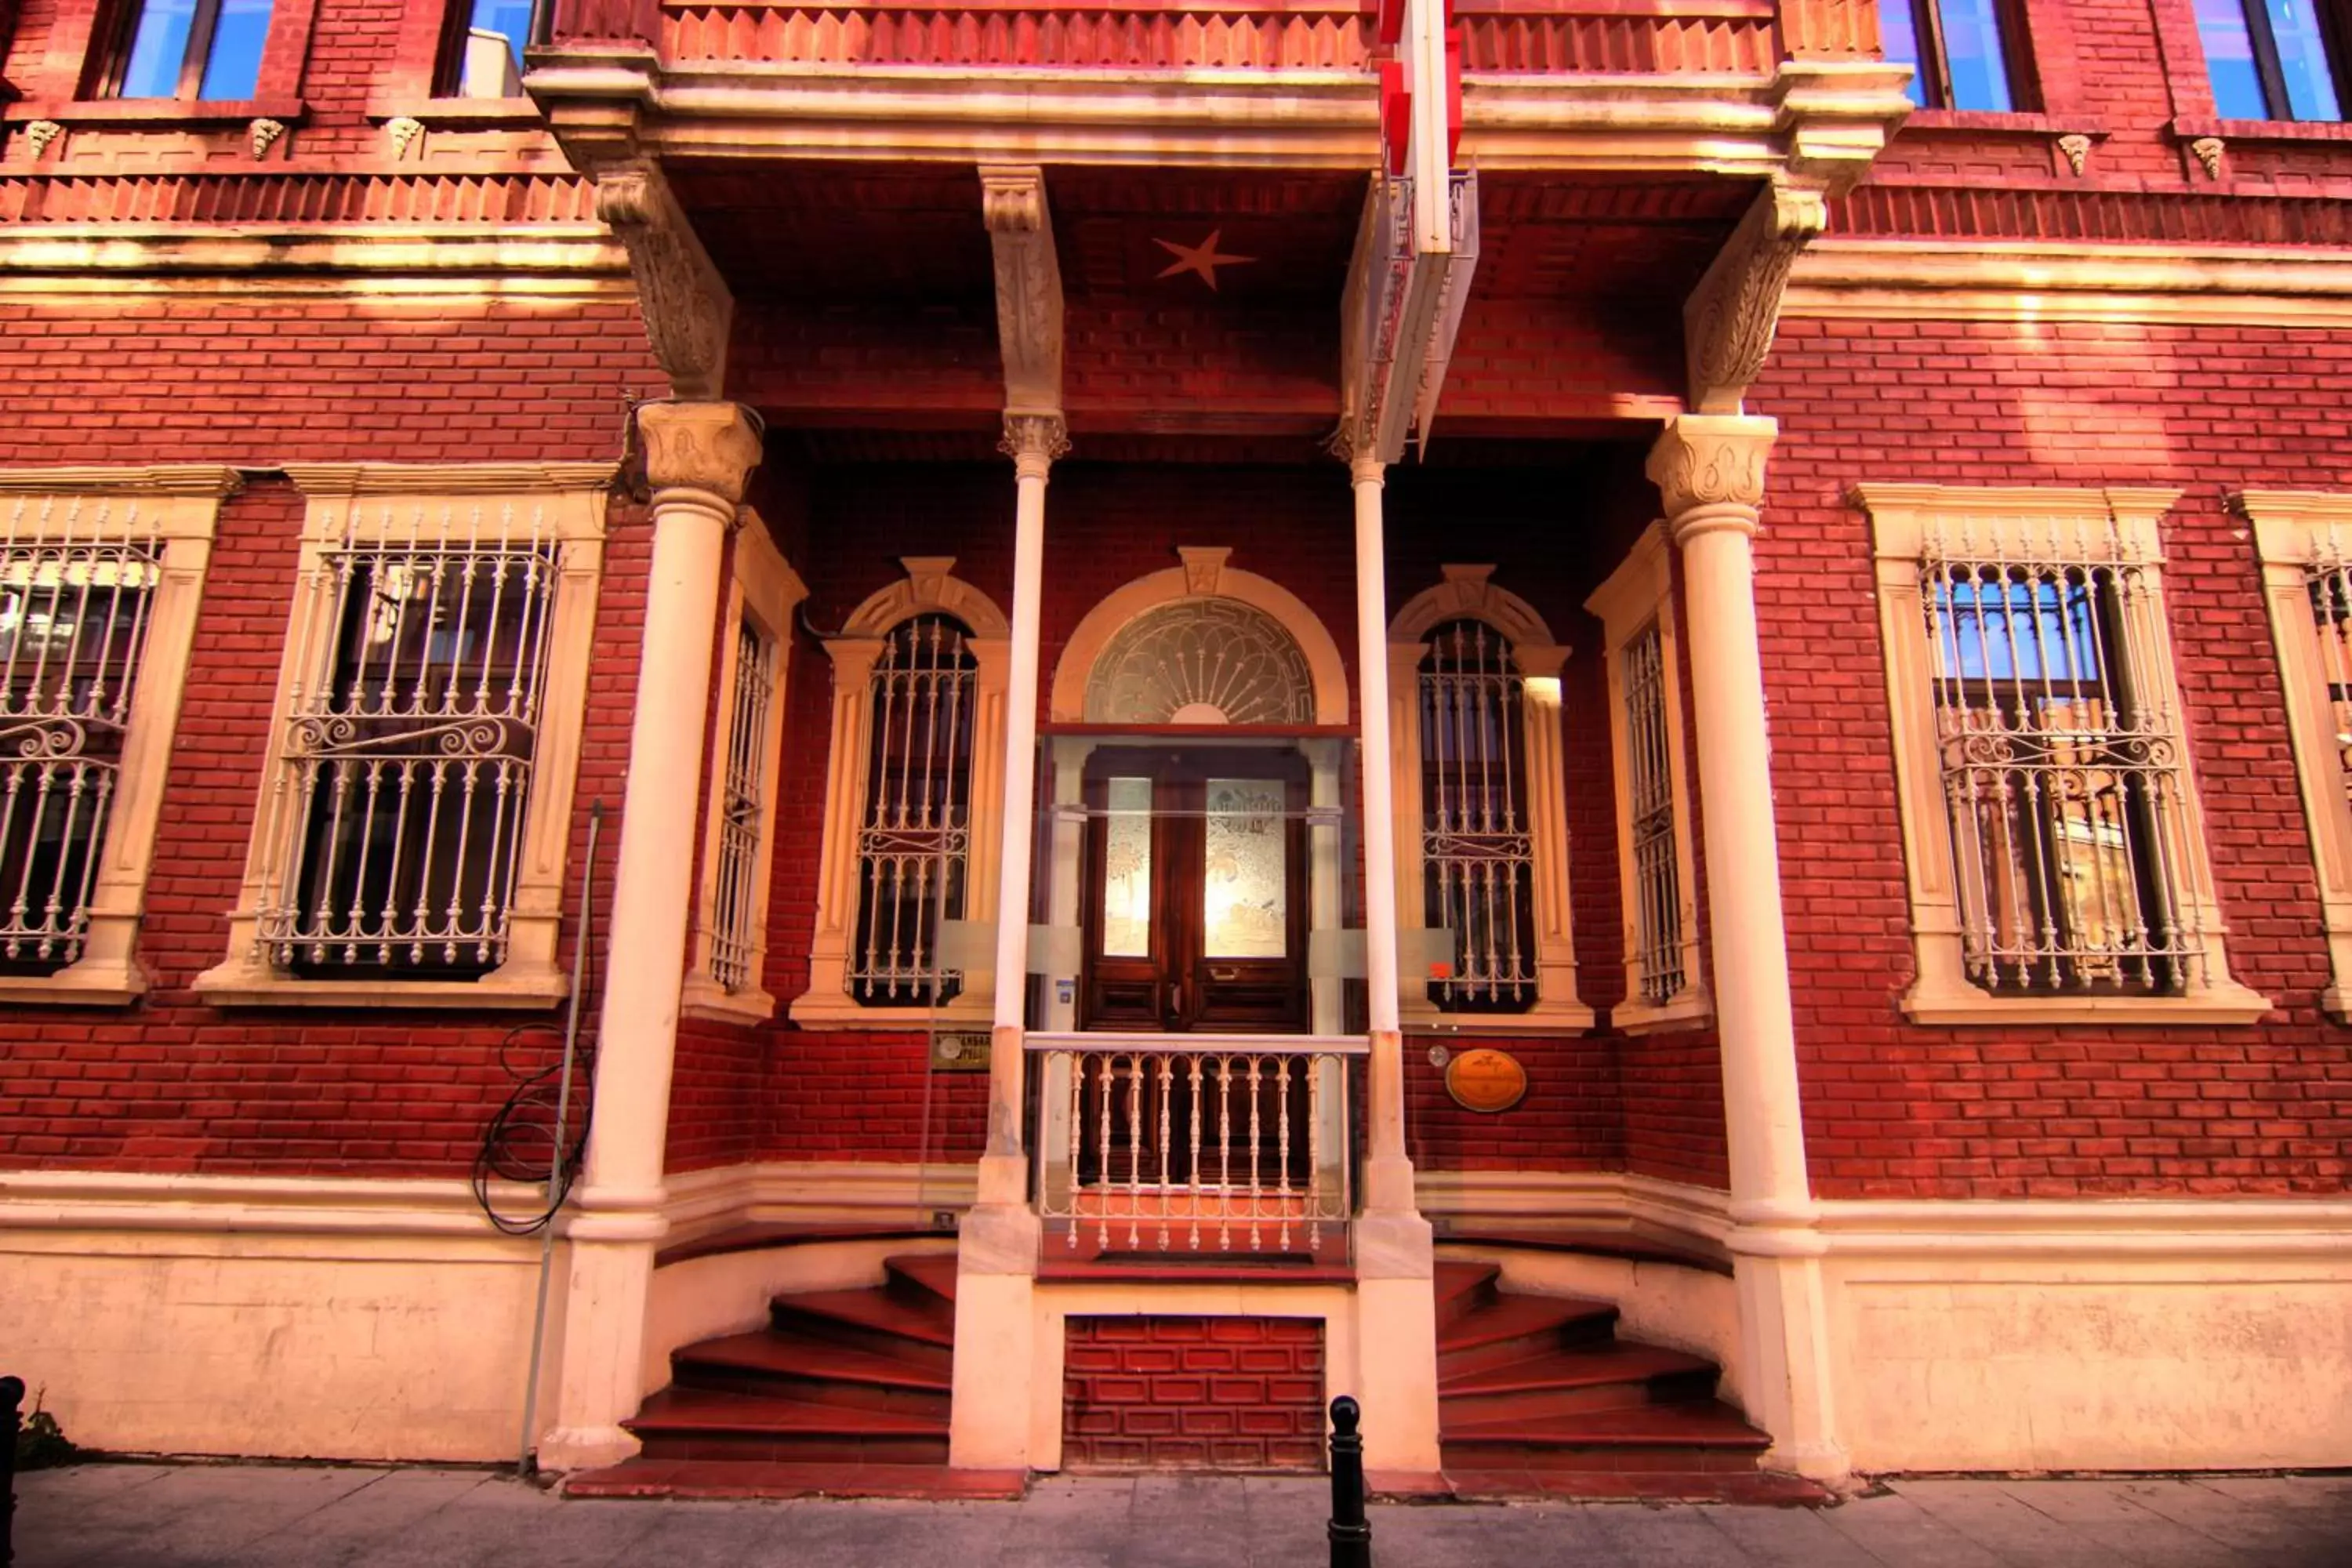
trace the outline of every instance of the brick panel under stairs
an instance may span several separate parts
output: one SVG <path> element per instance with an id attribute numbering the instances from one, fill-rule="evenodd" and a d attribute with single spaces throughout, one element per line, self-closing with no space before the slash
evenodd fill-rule
<path id="1" fill-rule="evenodd" d="M 672 1381 L 622 1425 L 644 1445 L 640 1455 L 622 1464 L 569 1478 L 566 1493 L 584 1497 L 874 1496 L 981 1498 L 1019 1496 L 1025 1479 L 1021 1475 L 947 1469 L 956 1258 L 951 1253 L 891 1258 L 879 1288 L 780 1295 L 772 1301 L 768 1329 L 699 1342 L 672 1352 Z"/>
<path id="2" fill-rule="evenodd" d="M 1804 1482 L 1759 1471 L 1757 1461 L 1771 1440 L 1714 1395 L 1719 1367 L 1702 1358 L 1616 1337 L 1617 1308 L 1592 1300 L 1505 1293 L 1495 1264 L 1440 1261 L 1436 1270 L 1441 1454 L 1448 1488 L 1459 1497 L 1549 1495 L 1796 1502 L 1821 1500 L 1826 1494 Z"/>

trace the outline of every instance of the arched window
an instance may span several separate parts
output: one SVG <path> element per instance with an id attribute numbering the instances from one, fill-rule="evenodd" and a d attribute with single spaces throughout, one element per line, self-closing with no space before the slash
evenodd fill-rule
<path id="1" fill-rule="evenodd" d="M 1567 657 L 1532 605 L 1489 583 L 1490 565 L 1447 565 L 1442 581 L 1406 603 L 1390 626 L 1390 704 L 1396 758 L 1394 823 L 1401 935 L 1400 1000 L 1405 1026 L 1500 1033 L 1582 1031 L 1594 1020 L 1578 998 L 1570 924 L 1559 671 Z"/>
<path id="2" fill-rule="evenodd" d="M 904 559 L 905 577 L 865 600 L 824 645 L 835 675 L 831 746 L 808 990 L 791 1004 L 790 1016 L 804 1028 L 857 1028 L 942 1022 L 984 1026 L 992 1007 L 992 976 L 959 973 L 941 954 L 942 921 L 994 919 L 997 839 L 1003 824 L 1007 621 L 989 597 L 953 576 L 951 557 Z"/>
<path id="3" fill-rule="evenodd" d="M 1483 622 L 1458 618 L 1433 630 L 1419 672 L 1424 915 L 1429 928 L 1452 932 L 1451 963 L 1433 963 L 1427 989 L 1431 1002 L 1444 1011 L 1522 1011 L 1534 1003 L 1538 992 L 1533 902 L 1533 848 L 1525 800 L 1524 679 L 1511 663 L 1509 639 Z"/>
<path id="4" fill-rule="evenodd" d="M 1314 688 L 1307 658 L 1297 639 L 1270 614 L 1237 600 L 1202 596 L 1180 600 L 1142 614 L 1109 638 L 1087 681 L 1085 712 L 1088 721 L 1137 723 L 1306 724 L 1314 722 Z"/>
<path id="5" fill-rule="evenodd" d="M 846 977 L 850 997 L 866 1006 L 947 1001 L 961 987 L 961 974 L 944 969 L 938 945 L 941 921 L 963 917 L 971 846 L 971 786 L 977 668 L 968 627 L 947 615 L 925 614 L 903 622 L 888 633 L 869 676 L 871 740 L 866 804 L 858 841 L 859 915 Z"/>

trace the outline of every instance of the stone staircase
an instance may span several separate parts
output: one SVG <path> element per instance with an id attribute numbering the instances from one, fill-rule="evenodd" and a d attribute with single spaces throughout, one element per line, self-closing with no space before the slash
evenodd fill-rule
<path id="1" fill-rule="evenodd" d="M 1017 1473 L 949 1470 L 947 1466 L 957 1260 L 951 1252 L 890 1258 L 879 1288 L 780 1295 L 772 1300 L 767 1329 L 704 1341 L 672 1352 L 672 1381 L 623 1425 L 644 1444 L 642 1454 L 622 1464 L 569 1478 L 567 1494 L 593 1497 L 858 1496 L 986 1498 L 1020 1496 L 1025 1479 Z"/>
<path id="2" fill-rule="evenodd" d="M 1809 1483 L 1758 1470 L 1758 1460 L 1771 1440 L 1714 1395 L 1720 1368 L 1704 1358 L 1616 1337 L 1617 1308 L 1595 1300 L 1504 1293 L 1496 1263 L 1440 1261 L 1436 1270 L 1441 1454 L 1448 1487 L 1460 1497 L 1553 1496 L 1805 1502 L 1825 1496 Z"/>

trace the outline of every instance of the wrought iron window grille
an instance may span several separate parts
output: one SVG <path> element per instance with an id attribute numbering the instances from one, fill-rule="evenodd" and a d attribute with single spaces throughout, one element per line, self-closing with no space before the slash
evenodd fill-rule
<path id="1" fill-rule="evenodd" d="M 853 1000 L 868 1006 L 947 1001 L 961 989 L 961 972 L 942 967 L 938 947 L 940 921 L 962 918 L 971 834 L 971 787 L 977 668 L 967 628 L 949 616 L 929 613 L 905 621 L 889 632 L 869 678 L 872 707 L 872 746 L 866 814 L 857 842 L 859 900 L 857 923 L 845 982 Z"/>
<path id="2" fill-rule="evenodd" d="M 1525 801 L 1524 680 L 1513 664 L 1508 639 L 1483 622 L 1464 620 L 1444 624 L 1433 631 L 1420 673 L 1425 919 L 1428 928 L 1454 932 L 1453 973 L 1430 978 L 1431 1002 L 1445 1011 L 1521 1011 L 1538 1000 L 1538 945 L 1534 938 L 1533 844 Z"/>

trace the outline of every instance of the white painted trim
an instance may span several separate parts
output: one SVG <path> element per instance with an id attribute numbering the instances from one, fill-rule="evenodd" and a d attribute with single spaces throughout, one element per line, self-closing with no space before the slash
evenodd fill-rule
<path id="1" fill-rule="evenodd" d="M 2317 249 L 1824 237 L 1815 241 L 1797 258 L 1782 304 L 1782 316 L 1841 320 L 1910 319 L 2336 327 L 2352 321 L 2352 253 Z"/>
<path id="2" fill-rule="evenodd" d="M 2219 1258 L 2330 1256 L 2352 1264 L 2352 1199 L 2273 1200 L 2251 1199 L 1969 1200 L 1834 1200 L 1819 1203 L 1819 1233 L 1829 1256 L 1876 1257 L 2071 1255 L 2114 1259 L 2161 1257 Z"/>
<path id="3" fill-rule="evenodd" d="M 187 1235 L 475 1238 L 523 1247 L 526 1242 L 506 1237 L 489 1225 L 463 1180 L 390 1180 L 62 1171 L 0 1172 L 0 1250 L 11 1247 L 10 1233 L 59 1230 L 108 1230 L 184 1233 Z M 528 1212 L 537 1202 L 535 1188 L 500 1182 L 492 1187 L 492 1198 L 507 1212 Z"/>
<path id="4" fill-rule="evenodd" d="M 1622 1172 L 1541 1173 L 1538 1172 L 1417 1170 L 1415 1184 L 1420 1212 L 1436 1221 L 1457 1215 L 1528 1220 L 1602 1229 L 1646 1227 L 1650 1231 L 1693 1238 L 1704 1246 L 1721 1247 L 1734 1229 L 1728 1193 Z M 1438 1241 L 1447 1240 L 1441 1226 Z"/>
<path id="5" fill-rule="evenodd" d="M 977 1168 L 971 1163 L 895 1163 L 762 1162 L 665 1175 L 665 1213 L 672 1239 L 708 1235 L 742 1224 L 793 1221 L 916 1222 L 939 1210 L 960 1212 L 973 1203 Z"/>

